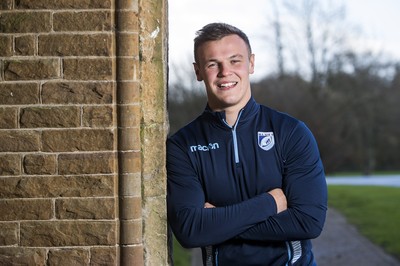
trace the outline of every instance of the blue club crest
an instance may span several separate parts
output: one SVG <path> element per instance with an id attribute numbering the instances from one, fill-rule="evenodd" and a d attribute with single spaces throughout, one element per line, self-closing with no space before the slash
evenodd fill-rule
<path id="1" fill-rule="evenodd" d="M 275 144 L 273 132 L 258 132 L 258 144 L 260 148 L 266 151 L 270 150 L 274 145 Z"/>

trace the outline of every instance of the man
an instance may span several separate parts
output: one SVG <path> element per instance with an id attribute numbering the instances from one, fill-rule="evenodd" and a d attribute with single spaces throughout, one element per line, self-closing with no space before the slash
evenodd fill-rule
<path id="1" fill-rule="evenodd" d="M 168 195 L 167 200 L 169 222 L 178 241 L 186 248 L 202 247 L 203 265 L 315 265 L 310 239 L 316 237 L 321 233 L 325 219 L 327 204 L 327 192 L 324 172 L 315 139 L 303 123 L 287 115 L 258 104 L 252 97 L 249 77 L 254 71 L 254 58 L 248 38 L 242 31 L 233 26 L 222 23 L 213 23 L 207 25 L 197 32 L 194 45 L 194 68 L 198 81 L 203 81 L 206 87 L 208 102 L 206 109 L 200 116 L 167 140 Z"/>

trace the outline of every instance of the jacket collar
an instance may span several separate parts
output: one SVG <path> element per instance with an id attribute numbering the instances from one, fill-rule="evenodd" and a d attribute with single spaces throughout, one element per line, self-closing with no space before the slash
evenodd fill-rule
<path id="1" fill-rule="evenodd" d="M 255 100 L 252 96 L 250 99 L 242 110 L 240 111 L 239 115 L 240 119 L 235 123 L 241 124 L 245 122 L 255 116 L 259 110 L 260 106 Z M 226 126 L 225 120 L 226 116 L 225 115 L 225 111 L 217 112 L 212 111 L 209 106 L 208 103 L 203 114 L 211 116 L 211 119 L 215 120 L 221 123 L 225 126 Z"/>

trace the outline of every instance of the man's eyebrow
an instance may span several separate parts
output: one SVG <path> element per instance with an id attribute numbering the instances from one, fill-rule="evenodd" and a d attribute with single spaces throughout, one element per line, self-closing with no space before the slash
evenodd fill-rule
<path id="1" fill-rule="evenodd" d="M 244 56 L 240 54 L 234 54 L 234 55 L 227 57 L 230 59 L 240 58 L 244 58 Z M 207 62 L 218 62 L 219 60 L 215 58 L 211 58 L 206 61 Z"/>
<path id="2" fill-rule="evenodd" d="M 243 58 L 244 56 L 240 54 L 237 54 L 233 55 L 229 57 L 230 59 L 239 58 Z"/>

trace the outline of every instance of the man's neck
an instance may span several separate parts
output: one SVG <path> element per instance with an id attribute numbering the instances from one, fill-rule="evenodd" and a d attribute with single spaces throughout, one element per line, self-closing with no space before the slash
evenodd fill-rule
<path id="1" fill-rule="evenodd" d="M 225 110 L 225 119 L 228 125 L 232 126 L 236 123 L 238 116 L 240 110 Z"/>

